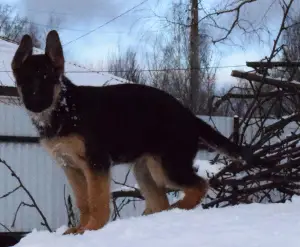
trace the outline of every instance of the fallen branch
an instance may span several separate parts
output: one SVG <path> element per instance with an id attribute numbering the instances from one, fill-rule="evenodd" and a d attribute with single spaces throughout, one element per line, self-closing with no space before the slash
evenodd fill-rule
<path id="1" fill-rule="evenodd" d="M 122 191 L 123 190 L 117 191 L 113 191 L 111 194 L 112 198 L 117 199 L 117 198 L 128 197 L 138 198 L 144 200 L 144 197 L 143 197 L 138 189 L 134 189 L 136 190 L 132 190 Z M 166 193 L 178 192 L 176 191 L 178 190 L 167 189 L 166 188 Z"/>
<path id="2" fill-rule="evenodd" d="M 231 76 L 239 78 L 244 79 L 251 81 L 254 81 L 267 84 L 274 86 L 291 90 L 300 90 L 300 82 L 295 81 L 291 82 L 285 80 L 281 80 L 263 76 L 264 75 L 260 75 L 252 73 L 233 70 L 231 74 Z"/>
<path id="3" fill-rule="evenodd" d="M 139 190 L 130 190 L 128 191 L 115 191 L 111 193 L 112 197 L 113 198 L 115 199 L 125 197 L 132 197 L 137 198 L 144 199 L 144 198 L 141 194 Z"/>
<path id="4" fill-rule="evenodd" d="M 248 67 L 255 68 L 261 67 L 266 68 L 270 68 L 268 69 L 279 67 L 285 67 L 291 68 L 296 67 L 300 67 L 300 62 L 296 61 L 292 62 L 293 61 L 284 61 L 268 62 L 262 61 L 256 62 L 257 61 L 253 62 L 246 62 L 246 64 Z"/>
<path id="5" fill-rule="evenodd" d="M 266 133 L 269 132 L 273 131 L 277 129 L 282 129 L 287 125 L 292 122 L 299 120 L 300 120 L 300 113 L 295 113 L 290 116 L 286 118 L 284 118 L 281 120 L 273 124 L 266 127 L 265 126 L 265 131 Z"/>

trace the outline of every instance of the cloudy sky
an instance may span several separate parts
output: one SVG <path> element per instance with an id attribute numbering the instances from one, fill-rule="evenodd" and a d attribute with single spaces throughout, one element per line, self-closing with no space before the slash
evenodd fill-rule
<path id="1" fill-rule="evenodd" d="M 6 3 L 15 7 L 18 12 L 29 17 L 30 20 L 40 26 L 47 26 L 50 13 L 55 17 L 61 19 L 60 32 L 62 43 L 65 44 L 64 49 L 69 60 L 73 60 L 80 63 L 97 66 L 106 59 L 109 52 L 115 51 L 120 47 L 132 46 L 140 52 L 147 50 L 151 50 L 151 42 L 162 30 L 162 26 L 166 23 L 164 17 L 167 11 L 170 7 L 171 0 L 150 0 L 146 1 L 140 0 L 112 0 L 108 1 L 100 0 L 79 0 L 75 1 L 65 0 L 53 0 L 49 1 L 35 0 L 0 0 L 0 3 Z M 246 61 L 253 60 L 257 60 L 269 54 L 273 37 L 264 29 L 268 26 L 268 30 L 275 33 L 279 25 L 282 14 L 278 0 L 258 0 L 246 6 L 241 13 L 244 26 L 250 28 L 250 26 L 261 28 L 259 33 L 260 43 L 255 35 L 242 35 L 242 31 L 237 29 L 233 32 L 226 44 L 219 43 L 213 48 L 217 51 L 220 67 L 239 65 L 244 65 Z M 222 8 L 230 2 L 239 2 L 239 0 L 204 0 L 202 1 L 206 11 L 212 11 L 217 8 Z M 231 67 L 218 69 L 217 79 L 219 84 L 226 83 L 232 83 L 234 80 L 230 75 L 232 69 L 244 69 L 241 67 L 236 68 Z M 234 15 L 227 14 L 217 17 L 218 24 L 228 27 L 234 18 Z M 221 38 L 224 32 L 217 28 L 211 28 L 213 39 Z M 137 8 L 107 24 L 104 24 L 111 20 L 142 2 Z M 102 27 L 81 38 L 80 37 L 102 25 Z M 300 0 L 296 0 L 298 6 Z"/>

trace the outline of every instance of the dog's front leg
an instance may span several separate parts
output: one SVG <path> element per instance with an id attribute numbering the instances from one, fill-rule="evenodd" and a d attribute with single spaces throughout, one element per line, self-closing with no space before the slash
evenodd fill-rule
<path id="1" fill-rule="evenodd" d="M 67 230 L 64 234 L 69 234 L 76 233 L 76 232 L 87 224 L 89 220 L 89 211 L 88 196 L 87 183 L 84 175 L 82 171 L 69 166 L 64 166 L 63 169 L 67 177 L 72 189 L 75 196 L 76 202 L 76 204 L 80 212 L 80 221 L 78 226 L 72 227 Z"/>
<path id="2" fill-rule="evenodd" d="M 93 168 L 88 167 L 83 171 L 87 182 L 88 199 L 89 209 L 89 219 L 87 224 L 79 229 L 78 229 L 77 233 L 82 233 L 87 230 L 97 230 L 101 228 L 109 221 L 110 213 L 110 175 L 109 171 L 103 170 L 96 170 Z"/>

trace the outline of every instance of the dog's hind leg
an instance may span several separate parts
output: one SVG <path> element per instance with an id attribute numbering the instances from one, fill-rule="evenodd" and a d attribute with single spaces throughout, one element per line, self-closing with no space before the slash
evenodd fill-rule
<path id="1" fill-rule="evenodd" d="M 203 178 L 197 175 L 193 169 L 193 160 L 191 155 L 186 155 L 183 153 L 174 153 L 165 159 L 164 159 L 162 164 L 167 178 L 169 180 L 168 184 L 174 189 L 178 189 L 183 191 L 185 195 L 182 199 L 173 204 L 172 204 L 170 208 L 177 208 L 189 210 L 195 208 L 201 201 L 205 196 L 208 190 L 208 182 Z"/>
<path id="2" fill-rule="evenodd" d="M 184 195 L 183 199 L 180 200 L 173 204 L 172 204 L 170 208 L 177 208 L 189 210 L 194 208 L 199 204 L 206 194 L 207 193 L 208 185 L 206 181 L 203 178 L 199 177 L 193 186 L 178 186 L 178 189 L 182 189 L 185 195 Z"/>
<path id="3" fill-rule="evenodd" d="M 137 161 L 134 165 L 134 169 L 133 169 L 136 179 L 141 191 L 141 193 L 145 199 L 146 207 L 142 215 L 147 215 L 165 210 L 169 208 L 169 204 L 165 188 L 154 180 L 149 169 L 149 166 L 155 166 L 159 168 L 160 164 L 154 160 L 151 156 L 144 156 L 137 160 Z M 160 174 L 155 174 L 158 176 Z"/>

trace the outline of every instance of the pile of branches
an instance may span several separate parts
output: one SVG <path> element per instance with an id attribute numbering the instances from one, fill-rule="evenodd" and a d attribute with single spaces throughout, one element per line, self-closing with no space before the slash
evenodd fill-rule
<path id="1" fill-rule="evenodd" d="M 248 164 L 241 161 L 231 161 L 225 158 L 221 159 L 217 156 L 212 163 L 217 162 L 221 162 L 225 165 L 218 173 L 210 176 L 210 182 L 212 190 L 203 206 L 204 208 L 215 207 L 223 207 L 243 203 L 264 202 L 284 202 L 291 199 L 294 195 L 300 195 L 300 148 L 299 144 L 300 136 L 299 126 L 300 120 L 299 101 L 300 103 L 300 82 L 295 80 L 296 76 L 300 74 L 299 68 L 300 62 L 291 62 L 286 56 L 286 61 L 280 62 L 263 61 L 257 62 L 250 62 L 246 64 L 255 70 L 248 72 L 232 71 L 232 76 L 240 78 L 250 86 L 241 88 L 234 87 L 225 95 L 216 99 L 213 110 L 215 111 L 224 104 L 230 105 L 235 112 L 235 103 L 237 99 L 245 102 L 245 110 L 243 115 L 239 120 L 239 138 L 236 144 L 243 145 L 248 145 L 252 150 L 255 156 L 266 162 L 262 162 L 258 164 Z M 285 51 L 285 47 L 282 46 L 273 52 Z"/>
<path id="2" fill-rule="evenodd" d="M 239 138 L 235 141 L 240 145 L 247 145 L 251 148 L 254 155 L 265 162 L 247 163 L 240 161 L 233 161 L 225 158 L 221 159 L 217 156 L 212 163 L 217 161 L 223 164 L 220 171 L 210 176 L 211 191 L 203 204 L 204 208 L 217 207 L 222 207 L 244 203 L 276 203 L 291 200 L 293 196 L 300 194 L 300 148 L 299 144 L 300 134 L 299 130 L 300 114 L 300 61 L 293 61 L 294 53 L 287 42 L 282 42 L 281 36 L 290 29 L 296 27 L 298 23 L 289 25 L 289 14 L 293 1 L 282 3 L 283 16 L 280 27 L 275 39 L 269 56 L 257 62 L 247 62 L 247 66 L 251 68 L 249 72 L 233 70 L 231 74 L 234 78 L 239 78 L 240 82 L 237 86 L 233 87 L 222 97 L 213 97 L 212 114 L 225 105 L 235 114 L 239 114 Z"/>

